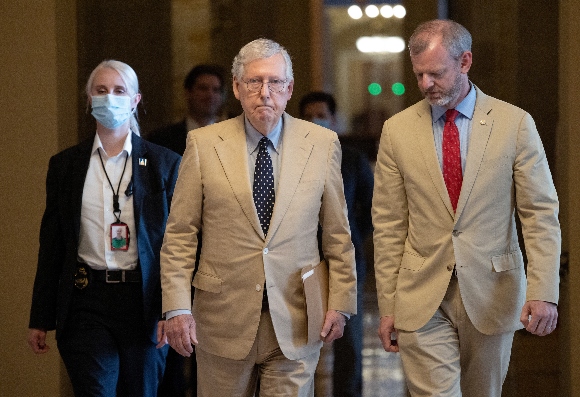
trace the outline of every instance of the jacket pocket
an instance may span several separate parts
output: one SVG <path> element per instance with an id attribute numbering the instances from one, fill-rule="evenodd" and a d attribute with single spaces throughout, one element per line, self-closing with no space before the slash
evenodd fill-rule
<path id="1" fill-rule="evenodd" d="M 193 280 L 192 285 L 197 289 L 209 292 L 216 293 L 221 293 L 222 285 L 223 281 L 219 278 L 215 276 L 204 273 L 198 271 L 195 276 Z"/>
<path id="2" fill-rule="evenodd" d="M 522 251 L 518 250 L 505 254 L 493 256 L 491 259 L 492 263 L 492 270 L 495 272 L 499 272 L 511 270 L 521 267 L 523 263 Z"/>
<path id="3" fill-rule="evenodd" d="M 503 167 L 512 167 L 513 165 L 513 161 L 510 157 L 506 156 L 502 156 L 497 158 L 487 159 L 483 160 L 482 164 L 481 165 L 481 170 L 492 169 Z"/>
<path id="4" fill-rule="evenodd" d="M 426 258 L 410 252 L 406 251 L 403 255 L 400 268 L 411 270 L 414 271 L 419 271 L 425 262 Z"/>
<path id="5" fill-rule="evenodd" d="M 298 185 L 297 187 L 297 191 L 316 191 L 320 185 L 320 180 L 307 180 L 303 181 L 301 180 Z"/>

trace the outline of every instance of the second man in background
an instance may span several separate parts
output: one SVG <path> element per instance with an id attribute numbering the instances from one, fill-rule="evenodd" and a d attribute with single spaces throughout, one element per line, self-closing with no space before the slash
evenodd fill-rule
<path id="1" fill-rule="evenodd" d="M 212 124 L 220 120 L 219 113 L 225 100 L 224 72 L 218 65 L 201 64 L 196 66 L 189 72 L 184 81 L 184 89 L 187 106 L 187 114 L 183 120 L 177 123 L 162 127 L 151 132 L 147 137 L 149 141 L 168 148 L 181 155 L 184 153 L 188 131 Z"/>

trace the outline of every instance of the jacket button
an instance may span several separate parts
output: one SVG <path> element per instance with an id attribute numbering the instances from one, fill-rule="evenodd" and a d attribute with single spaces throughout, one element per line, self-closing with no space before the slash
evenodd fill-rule
<path id="1" fill-rule="evenodd" d="M 457 230 L 453 230 L 452 235 L 455 237 L 459 236 L 459 235 L 461 232 Z"/>
<path id="2" fill-rule="evenodd" d="M 269 251 L 268 248 L 264 248 L 263 252 L 264 254 L 268 254 Z"/>
<path id="3" fill-rule="evenodd" d="M 256 291 L 259 291 L 257 292 L 261 291 L 262 287 L 260 284 L 257 284 L 256 287 Z"/>
<path id="4" fill-rule="evenodd" d="M 454 265 L 448 265 L 447 268 L 448 271 L 452 271 L 454 267 Z"/>

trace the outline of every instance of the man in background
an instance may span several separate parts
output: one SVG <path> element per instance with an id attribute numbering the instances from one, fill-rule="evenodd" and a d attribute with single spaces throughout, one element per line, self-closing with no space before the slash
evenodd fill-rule
<path id="1" fill-rule="evenodd" d="M 184 89 L 188 112 L 185 118 L 180 122 L 163 127 L 153 131 L 148 135 L 147 139 L 152 142 L 168 148 L 181 155 L 185 152 L 186 140 L 188 131 L 209 125 L 219 121 L 219 114 L 225 99 L 224 73 L 221 67 L 215 65 L 205 64 L 201 64 L 196 66 L 189 72 L 184 81 Z"/>
<path id="2" fill-rule="evenodd" d="M 367 157 L 356 149 L 346 146 L 342 146 L 342 155 L 341 170 L 343 181 L 352 241 L 355 248 L 355 253 L 357 280 L 357 315 L 348 320 L 345 327 L 343 337 L 330 344 L 325 344 L 321 351 L 321 355 L 315 377 L 315 393 L 317 397 L 349 397 L 362 395 L 363 298 L 366 268 L 364 250 L 364 241 L 372 230 L 371 209 L 373 189 L 373 174 Z M 330 93 L 314 91 L 307 94 L 302 98 L 299 105 L 300 117 L 319 125 L 337 131 L 336 101 Z"/>

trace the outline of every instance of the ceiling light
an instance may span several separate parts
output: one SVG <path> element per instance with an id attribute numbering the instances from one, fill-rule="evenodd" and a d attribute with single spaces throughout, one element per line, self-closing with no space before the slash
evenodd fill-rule
<path id="1" fill-rule="evenodd" d="M 380 14 L 385 18 L 391 18 L 393 15 L 393 7 L 389 5 L 385 5 L 380 8 Z"/>
<path id="2" fill-rule="evenodd" d="M 379 10 L 377 6 L 375 5 L 370 5 L 365 8 L 365 12 L 368 17 L 373 18 L 377 17 L 379 14 Z"/>
<path id="3" fill-rule="evenodd" d="M 403 51 L 405 47 L 405 41 L 400 37 L 374 36 L 364 36 L 358 38 L 356 42 L 356 46 L 359 51 L 365 53 L 399 53 Z"/>
<path id="4" fill-rule="evenodd" d="M 363 15 L 363 13 L 360 7 L 356 5 L 353 5 L 348 8 L 348 15 L 353 19 L 360 19 Z"/>
<path id="5" fill-rule="evenodd" d="M 400 5 L 397 5 L 393 7 L 393 13 L 395 17 L 400 18 L 404 18 L 406 14 L 406 10 L 404 6 Z"/>

